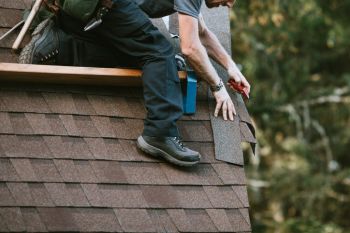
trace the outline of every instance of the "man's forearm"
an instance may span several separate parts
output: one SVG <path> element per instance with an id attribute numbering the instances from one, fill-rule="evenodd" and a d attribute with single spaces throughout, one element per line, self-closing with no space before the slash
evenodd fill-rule
<path id="1" fill-rule="evenodd" d="M 205 48 L 201 45 L 199 44 L 192 48 L 190 52 L 185 53 L 187 59 L 194 70 L 199 76 L 200 77 L 205 80 L 212 86 L 216 85 L 220 82 L 220 78 L 218 74 L 210 61 L 210 60 L 207 53 Z"/>
<path id="2" fill-rule="evenodd" d="M 200 39 L 208 54 L 210 58 L 211 58 L 227 70 L 231 69 L 236 66 L 230 55 L 229 55 L 221 44 L 218 39 L 210 30 L 206 30 L 202 35 L 201 33 Z"/>

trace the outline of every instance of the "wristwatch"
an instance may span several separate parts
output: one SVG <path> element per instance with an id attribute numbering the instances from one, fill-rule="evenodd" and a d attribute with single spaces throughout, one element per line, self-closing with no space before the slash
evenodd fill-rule
<path id="1" fill-rule="evenodd" d="M 221 78 L 219 84 L 211 86 L 210 85 L 210 89 L 213 93 L 214 92 L 220 91 L 224 86 L 224 83 L 223 82 Z"/>

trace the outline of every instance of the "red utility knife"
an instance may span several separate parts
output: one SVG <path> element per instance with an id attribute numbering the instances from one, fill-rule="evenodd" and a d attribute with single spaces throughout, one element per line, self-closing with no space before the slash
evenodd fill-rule
<path id="1" fill-rule="evenodd" d="M 249 98 L 249 93 L 245 90 L 243 85 L 241 84 L 239 84 L 232 79 L 229 79 L 228 81 L 231 87 L 234 89 L 244 97 L 244 99 L 248 100 Z"/>

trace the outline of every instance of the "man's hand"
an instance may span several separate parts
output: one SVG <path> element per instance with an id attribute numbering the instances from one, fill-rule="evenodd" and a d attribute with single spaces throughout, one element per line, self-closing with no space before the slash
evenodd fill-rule
<path id="1" fill-rule="evenodd" d="M 221 108 L 222 112 L 222 115 L 225 121 L 226 119 L 227 121 L 227 114 L 229 119 L 229 120 L 233 121 L 234 119 L 233 115 L 236 115 L 236 111 L 233 103 L 225 87 L 224 86 L 221 90 L 214 92 L 213 93 L 214 96 L 216 100 L 216 106 L 214 114 L 215 117 L 217 117 Z"/>
<path id="2" fill-rule="evenodd" d="M 247 93 L 249 96 L 251 86 L 244 76 L 240 71 L 236 65 L 232 66 L 234 67 L 228 69 L 228 74 L 230 79 L 232 79 L 238 84 L 242 84 L 244 87 L 244 89 Z M 234 89 L 229 83 L 228 84 L 232 89 Z"/>

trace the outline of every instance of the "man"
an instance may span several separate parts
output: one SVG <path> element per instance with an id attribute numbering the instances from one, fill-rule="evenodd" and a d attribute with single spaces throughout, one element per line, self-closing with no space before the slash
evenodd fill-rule
<path id="1" fill-rule="evenodd" d="M 125 60 L 129 64 L 139 64 L 143 72 L 142 76 L 145 102 L 147 114 L 142 135 L 137 139 L 137 144 L 140 149 L 153 156 L 159 156 L 174 164 L 182 166 L 190 166 L 198 163 L 201 157 L 199 153 L 188 148 L 182 144 L 176 122 L 182 115 L 182 100 L 180 83 L 177 73 L 173 49 L 171 45 L 151 22 L 148 17 L 160 17 L 179 11 L 179 26 L 182 52 L 187 58 L 193 68 L 199 76 L 208 82 L 217 102 L 215 112 L 216 117 L 221 109 L 223 118 L 233 120 L 235 110 L 232 102 L 222 81 L 209 60 L 209 55 L 227 69 L 229 76 L 237 82 L 243 84 L 249 93 L 250 86 L 233 61 L 223 48 L 216 37 L 206 26 L 200 11 L 202 0 L 137 0 L 133 2 L 129 0 L 113 0 L 113 5 L 109 12 L 103 16 L 103 23 L 87 33 L 83 30 L 85 23 L 79 21 L 62 11 L 59 18 L 59 26 L 69 35 L 75 35 L 66 42 L 60 41 L 61 48 L 72 42 L 75 46 L 72 61 L 82 61 L 87 57 L 83 54 L 94 46 L 105 45 L 115 56 L 122 67 Z M 46 60 L 57 53 L 51 51 L 59 51 L 57 43 L 49 43 L 61 37 L 62 33 L 47 28 L 44 32 L 41 39 L 34 41 L 33 57 L 38 61 Z M 207 7 L 216 7 L 221 5 L 229 7 L 233 6 L 234 0 L 206 0 Z M 89 62 L 74 62 L 71 64 L 88 65 Z M 82 47 L 88 49 L 76 49 Z"/>

